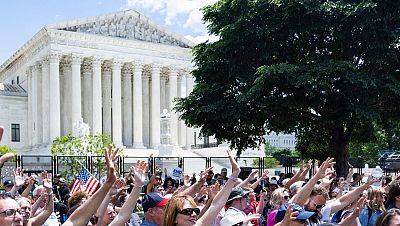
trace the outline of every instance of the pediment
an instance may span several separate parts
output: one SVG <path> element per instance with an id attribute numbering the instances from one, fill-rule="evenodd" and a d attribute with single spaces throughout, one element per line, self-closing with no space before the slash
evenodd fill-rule
<path id="1" fill-rule="evenodd" d="M 54 25 L 47 26 L 47 28 L 73 32 L 77 32 L 112 37 L 122 38 L 132 40 L 137 40 L 155 43 L 177 46 L 185 48 L 192 48 L 195 44 L 187 39 L 160 26 L 153 22 L 147 17 L 133 10 L 128 10 L 95 17 L 90 17 L 78 20 L 69 21 Z"/>

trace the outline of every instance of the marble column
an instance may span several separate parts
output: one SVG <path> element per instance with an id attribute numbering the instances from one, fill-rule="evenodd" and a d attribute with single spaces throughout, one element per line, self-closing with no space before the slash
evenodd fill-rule
<path id="1" fill-rule="evenodd" d="M 187 142 L 186 141 L 186 128 L 187 128 L 183 120 L 180 120 L 179 141 L 179 145 L 183 147 L 186 147 Z M 180 88 L 180 97 L 186 97 L 186 77 L 184 74 L 180 76 L 180 84 L 179 82 Z"/>
<path id="2" fill-rule="evenodd" d="M 72 132 L 72 127 L 73 129 L 72 122 L 72 103 L 71 96 L 72 88 L 71 90 L 72 81 L 71 76 L 72 78 L 72 72 L 71 63 L 69 58 L 64 58 L 60 65 L 62 70 L 61 69 L 60 80 L 60 88 L 61 102 L 60 106 L 61 112 L 61 136 L 64 136 Z"/>
<path id="3" fill-rule="evenodd" d="M 42 61 L 42 123 L 43 121 L 42 128 L 42 143 L 45 145 L 49 144 L 51 140 L 50 139 L 50 130 L 49 126 L 50 120 L 49 110 L 50 112 L 49 103 L 50 99 L 49 92 L 49 60 L 46 56 Z"/>
<path id="4" fill-rule="evenodd" d="M 160 89 L 160 76 L 161 70 L 160 66 L 156 65 L 153 65 L 152 69 L 151 80 L 151 120 L 150 124 L 151 126 L 150 141 L 150 145 L 152 149 L 156 149 L 159 147 L 160 143 Z"/>
<path id="5" fill-rule="evenodd" d="M 122 120 L 121 99 L 121 69 L 122 63 L 117 61 L 114 61 L 112 67 L 112 136 L 114 144 L 118 147 L 122 147 Z"/>
<path id="6" fill-rule="evenodd" d="M 110 139 L 112 136 L 112 112 L 111 107 L 112 109 L 111 88 L 112 84 L 111 77 L 111 69 L 110 65 L 106 64 L 108 65 L 103 65 L 102 72 L 102 102 L 103 124 L 103 128 L 102 130 L 104 135 L 110 136 Z"/>
<path id="7" fill-rule="evenodd" d="M 27 83 L 28 101 L 28 121 L 27 125 L 28 129 L 28 145 L 31 146 L 32 146 L 33 141 L 32 130 L 33 132 L 32 111 L 32 96 L 33 98 L 32 91 L 32 86 L 31 88 L 32 80 L 32 66 L 29 66 L 27 70 L 26 69 Z"/>
<path id="8" fill-rule="evenodd" d="M 74 130 L 74 124 L 76 124 L 82 117 L 81 102 L 81 70 L 82 56 L 72 55 L 71 67 L 72 71 L 71 82 L 71 123 L 72 121 L 71 128 L 73 132 Z"/>
<path id="9" fill-rule="evenodd" d="M 60 136 L 60 91 L 59 68 L 59 64 L 60 56 L 57 54 L 52 54 L 49 56 L 50 68 L 49 88 L 50 102 L 50 125 L 49 123 L 50 129 L 50 137 L 51 141 L 55 140 L 57 138 L 56 137 Z"/>
<path id="10" fill-rule="evenodd" d="M 186 149 L 191 149 L 191 145 L 194 144 L 194 132 L 193 128 L 189 127 L 187 127 L 186 132 Z M 189 73 L 186 76 L 186 91 L 187 95 L 185 96 L 189 96 L 193 89 L 193 78 L 189 71 Z"/>
<path id="11" fill-rule="evenodd" d="M 132 67 L 129 63 L 129 66 L 125 65 L 122 69 L 122 120 L 123 124 L 122 141 L 124 146 L 132 146 L 133 142 L 133 122 L 132 117 L 133 119 L 132 110 L 133 103 L 132 100 Z"/>
<path id="12" fill-rule="evenodd" d="M 36 106 L 36 121 L 35 126 L 36 132 L 35 130 L 36 136 L 36 140 L 35 144 L 37 145 L 41 145 L 42 144 L 43 134 L 42 136 L 43 129 L 42 124 L 43 126 L 42 113 L 42 69 L 41 64 L 39 61 L 37 65 L 36 63 L 37 70 L 36 71 L 36 83 L 34 88 L 35 92 L 37 105 Z"/>
<path id="13" fill-rule="evenodd" d="M 177 77 L 178 73 L 176 69 L 171 69 L 169 77 L 169 98 L 170 98 L 169 102 L 170 122 L 171 140 L 171 144 L 175 146 L 178 146 L 178 136 L 179 132 L 178 115 L 172 110 L 174 107 L 174 98 L 178 97 L 178 91 L 177 82 L 178 84 Z"/>
<path id="14" fill-rule="evenodd" d="M 82 86 L 83 87 L 82 94 L 82 109 L 83 121 L 86 123 L 90 126 L 91 131 L 93 131 L 93 126 L 92 113 L 92 77 L 92 63 L 90 60 L 86 59 L 83 62 L 81 70 L 82 70 L 83 83 Z"/>
<path id="15" fill-rule="evenodd" d="M 99 58 L 94 57 L 93 60 L 92 65 L 93 69 L 92 84 L 92 131 L 93 134 L 99 133 L 102 133 L 102 97 L 101 99 L 102 93 L 102 81 L 101 70 L 102 60 Z"/>
<path id="16" fill-rule="evenodd" d="M 136 63 L 134 67 L 133 78 L 134 76 L 133 87 L 134 85 L 133 92 L 133 143 L 133 147 L 136 148 L 144 148 L 143 139 L 143 113 L 142 108 L 143 110 L 142 101 L 142 75 L 143 65 L 139 63 Z"/>
<path id="17" fill-rule="evenodd" d="M 32 109 L 32 139 L 33 137 L 32 145 L 34 146 L 38 144 L 37 123 L 38 125 L 38 97 L 37 93 L 38 71 L 39 70 L 38 65 L 37 66 L 36 64 L 32 66 L 31 89 L 33 91 L 31 92 L 32 98 L 32 103 L 31 101 L 32 106 L 31 111 Z"/>

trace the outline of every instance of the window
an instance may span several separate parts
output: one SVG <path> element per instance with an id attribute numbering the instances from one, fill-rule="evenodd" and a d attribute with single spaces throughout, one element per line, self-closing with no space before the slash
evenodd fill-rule
<path id="1" fill-rule="evenodd" d="M 14 84 L 14 80 L 11 80 L 11 84 Z"/>
<path id="2" fill-rule="evenodd" d="M 11 141 L 14 142 L 20 142 L 20 124 L 11 124 Z"/>
<path id="3" fill-rule="evenodd" d="M 19 84 L 19 76 L 17 76 L 16 81 L 17 84 Z"/>

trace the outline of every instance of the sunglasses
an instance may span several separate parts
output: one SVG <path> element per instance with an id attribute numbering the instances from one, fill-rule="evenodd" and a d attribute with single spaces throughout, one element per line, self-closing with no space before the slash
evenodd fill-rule
<path id="1" fill-rule="evenodd" d="M 243 222 L 239 222 L 239 223 L 234 224 L 231 226 L 242 226 L 243 224 Z"/>
<path id="2" fill-rule="evenodd" d="M 193 213 L 194 212 L 197 214 L 195 215 L 199 215 L 200 213 L 200 209 L 198 208 L 188 208 L 184 209 L 177 211 L 179 213 L 187 216 L 191 216 Z"/>
<path id="3" fill-rule="evenodd" d="M 285 201 L 286 200 L 289 200 L 290 198 L 290 196 L 284 196 Z"/>

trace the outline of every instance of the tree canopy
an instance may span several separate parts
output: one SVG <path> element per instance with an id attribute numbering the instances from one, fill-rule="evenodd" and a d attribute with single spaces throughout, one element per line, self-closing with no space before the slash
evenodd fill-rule
<path id="1" fill-rule="evenodd" d="M 348 148 L 350 141 L 357 139 L 364 140 L 372 133 L 373 123 L 388 121 L 397 122 L 399 115 L 397 108 L 400 100 L 399 65 L 399 50 L 400 6 L 397 1 L 383 0 L 344 0 L 340 1 L 312 0 L 221 0 L 204 8 L 203 20 L 208 23 L 209 32 L 220 37 L 219 41 L 202 43 L 193 48 L 195 68 L 192 72 L 196 82 L 193 92 L 187 97 L 178 100 L 176 109 L 182 113 L 181 117 L 188 125 L 200 127 L 202 135 L 214 136 L 218 139 L 230 142 L 232 148 L 236 148 L 240 151 L 248 147 L 256 147 L 262 142 L 266 129 L 278 132 L 296 133 L 303 149 L 307 150 L 311 143 L 315 147 L 322 144 L 327 152 L 336 154 L 338 165 L 338 175 L 345 175 L 347 170 Z"/>

